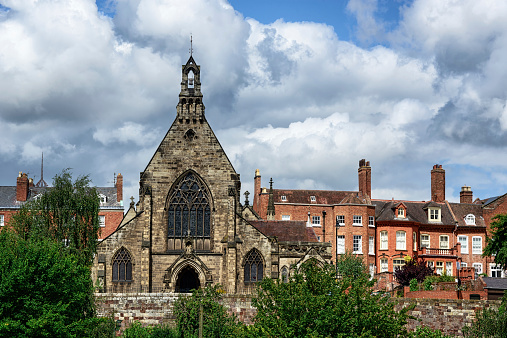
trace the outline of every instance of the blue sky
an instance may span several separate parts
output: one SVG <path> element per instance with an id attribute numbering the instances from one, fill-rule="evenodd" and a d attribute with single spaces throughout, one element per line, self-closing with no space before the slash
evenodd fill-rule
<path id="1" fill-rule="evenodd" d="M 434 164 L 442 164 L 446 171 L 447 199 L 457 202 L 461 185 L 471 185 L 475 197 L 484 198 L 507 193 L 507 163 L 504 159 L 507 148 L 507 21 L 507 2 L 499 0 L 472 1 L 420 0 L 281 1 L 171 0 L 77 0 L 57 2 L 49 0 L 29 1 L 0 0 L 0 127 L 0 185 L 14 185 L 18 171 L 26 172 L 37 181 L 40 177 L 40 155 L 44 152 L 46 181 L 64 168 L 73 168 L 74 174 L 89 174 L 96 185 L 108 185 L 118 171 L 124 175 L 125 195 L 137 197 L 139 176 L 175 117 L 181 68 L 188 58 L 189 38 L 194 35 L 194 58 L 201 66 L 206 116 L 242 180 L 243 190 L 252 190 L 254 170 L 259 168 L 265 185 L 272 176 L 277 188 L 357 190 L 357 165 L 363 157 L 371 162 L 373 198 L 423 200 L 430 199 L 430 170 Z"/>

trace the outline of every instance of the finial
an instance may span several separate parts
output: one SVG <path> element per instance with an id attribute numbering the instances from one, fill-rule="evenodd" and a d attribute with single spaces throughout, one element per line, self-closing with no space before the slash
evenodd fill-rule
<path id="1" fill-rule="evenodd" d="M 44 181 L 43 176 L 43 154 L 42 152 L 41 169 L 41 178 L 36 185 L 36 187 L 46 187 L 49 185 Z"/>
<path id="2" fill-rule="evenodd" d="M 192 56 L 193 50 L 192 43 L 193 45 L 192 37 L 192 33 L 191 35 L 191 39 L 190 43 L 191 41 L 191 46 L 189 50 L 190 56 Z"/>
<path id="3" fill-rule="evenodd" d="M 134 204 L 134 198 L 132 195 L 130 199 L 131 199 L 130 205 L 133 206 Z"/>
<path id="4" fill-rule="evenodd" d="M 273 180 L 274 179 L 270 178 L 270 190 L 272 190 Z"/>
<path id="5" fill-rule="evenodd" d="M 248 206 L 249 204 L 249 202 L 248 197 L 250 193 L 247 191 L 246 190 L 244 194 L 245 196 L 245 205 Z"/>

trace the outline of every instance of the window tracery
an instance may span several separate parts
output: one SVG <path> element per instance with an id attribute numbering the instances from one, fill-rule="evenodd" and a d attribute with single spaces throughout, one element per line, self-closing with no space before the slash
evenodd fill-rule
<path id="1" fill-rule="evenodd" d="M 257 282 L 262 280 L 263 276 L 263 261 L 262 256 L 258 250 L 254 249 L 247 254 L 245 258 L 244 273 L 244 280 L 246 283 L 251 282 Z"/>
<path id="2" fill-rule="evenodd" d="M 132 260 L 129 252 L 125 248 L 121 248 L 115 255 L 113 259 L 112 274 L 112 278 L 113 282 L 132 282 Z"/>

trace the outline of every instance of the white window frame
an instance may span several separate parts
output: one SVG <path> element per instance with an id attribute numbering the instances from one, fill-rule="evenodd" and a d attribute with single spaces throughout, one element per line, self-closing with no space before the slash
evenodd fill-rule
<path id="1" fill-rule="evenodd" d="M 429 222 L 441 222 L 441 209 L 437 207 L 431 207 L 429 208 L 428 209 L 428 218 Z"/>
<path id="2" fill-rule="evenodd" d="M 393 259 L 393 271 L 394 273 L 396 271 L 396 267 L 400 267 L 399 268 L 403 267 L 406 263 L 404 259 L 402 258 L 398 258 L 400 259 Z"/>
<path id="3" fill-rule="evenodd" d="M 105 222 L 106 224 L 105 219 L 105 215 L 100 215 L 98 216 L 99 218 L 99 227 L 103 228 L 106 226 Z"/>
<path id="4" fill-rule="evenodd" d="M 396 231 L 396 250 L 406 250 L 406 231 Z"/>
<path id="5" fill-rule="evenodd" d="M 466 215 L 465 219 L 465 223 L 468 225 L 475 225 L 476 223 L 476 219 L 475 215 L 471 214 L 467 214 L 469 215 Z"/>
<path id="6" fill-rule="evenodd" d="M 447 235 L 440 235 L 439 238 L 439 248 L 442 249 L 449 249 L 449 236 Z M 445 238 L 446 240 L 443 239 Z M 444 244 L 446 245 L 443 245 Z"/>
<path id="7" fill-rule="evenodd" d="M 435 272 L 436 273 L 439 275 L 442 275 L 444 271 L 444 262 L 442 261 L 436 261 Z"/>
<path id="8" fill-rule="evenodd" d="M 368 226 L 371 227 L 375 227 L 375 220 L 374 216 L 368 216 Z"/>
<path id="9" fill-rule="evenodd" d="M 399 209 L 398 207 L 397 218 L 405 218 L 405 209 L 401 207 Z"/>
<path id="10" fill-rule="evenodd" d="M 388 259 L 386 258 L 381 258 L 380 261 L 380 272 L 388 272 Z"/>
<path id="11" fill-rule="evenodd" d="M 0 226 L 4 227 L 3 226 L 5 225 L 5 218 L 3 214 L 1 215 L 0 216 Z"/>
<path id="12" fill-rule="evenodd" d="M 369 236 L 369 255 L 373 255 L 375 254 L 374 245 L 374 236 Z"/>
<path id="13" fill-rule="evenodd" d="M 100 204 L 101 205 L 103 205 L 107 203 L 107 196 L 103 194 L 99 194 Z"/>
<path id="14" fill-rule="evenodd" d="M 282 215 L 282 221 L 289 221 L 290 219 L 290 215 Z"/>
<path id="15" fill-rule="evenodd" d="M 505 272 L 502 268 L 501 265 L 498 265 L 494 263 L 491 263 L 489 264 L 490 268 L 490 277 L 503 278 L 505 278 Z"/>
<path id="16" fill-rule="evenodd" d="M 345 249 L 345 235 L 338 235 L 336 236 L 337 248 L 337 254 L 345 254 L 346 250 Z"/>
<path id="17" fill-rule="evenodd" d="M 384 231 L 386 230 L 380 232 L 380 250 L 388 250 L 388 231 Z"/>
<path id="18" fill-rule="evenodd" d="M 483 263 L 473 263 L 472 266 L 474 267 L 477 274 L 481 274 L 483 273 L 482 264 Z M 477 269 L 478 268 L 480 269 Z"/>
<path id="19" fill-rule="evenodd" d="M 312 202 L 316 202 L 316 196 L 310 196 L 310 201 Z"/>
<path id="20" fill-rule="evenodd" d="M 461 262 L 460 265 L 461 268 L 466 267 L 467 267 L 467 263 L 465 262 Z"/>
<path id="21" fill-rule="evenodd" d="M 321 225 L 321 216 L 312 216 L 312 226 L 315 226 L 320 227 Z"/>
<path id="22" fill-rule="evenodd" d="M 288 201 L 287 200 L 287 199 L 286 195 L 282 195 L 281 197 L 281 201 L 284 202 Z"/>
<path id="23" fill-rule="evenodd" d="M 337 215 L 336 218 L 336 224 L 340 226 L 344 226 L 345 224 L 345 216 L 343 215 Z"/>
<path id="24" fill-rule="evenodd" d="M 375 267 L 374 263 L 370 263 L 369 266 L 369 270 L 370 278 L 371 280 L 374 276 L 375 272 Z"/>
<path id="25" fill-rule="evenodd" d="M 482 237 L 478 236 L 473 236 L 472 239 L 472 254 L 482 254 Z"/>
<path id="26" fill-rule="evenodd" d="M 424 247 L 429 248 L 430 246 L 430 235 L 428 234 L 421 234 L 420 237 L 420 243 L 422 249 Z M 427 236 L 427 239 L 423 239 L 423 236 Z"/>
<path id="27" fill-rule="evenodd" d="M 458 241 L 461 245 L 461 254 L 467 254 L 469 253 L 468 244 L 468 236 L 464 235 L 458 235 Z"/>
<path id="28" fill-rule="evenodd" d="M 413 232 L 413 251 L 417 251 L 417 233 L 415 232 Z"/>
<path id="29" fill-rule="evenodd" d="M 353 226 L 362 226 L 362 216 L 360 215 L 353 215 Z"/>
<path id="30" fill-rule="evenodd" d="M 353 235 L 353 253 L 356 254 L 363 254 L 362 249 L 362 235 Z"/>
<path id="31" fill-rule="evenodd" d="M 446 261 L 445 266 L 445 270 L 446 274 L 451 276 L 455 275 L 453 273 L 453 265 L 451 261 Z"/>

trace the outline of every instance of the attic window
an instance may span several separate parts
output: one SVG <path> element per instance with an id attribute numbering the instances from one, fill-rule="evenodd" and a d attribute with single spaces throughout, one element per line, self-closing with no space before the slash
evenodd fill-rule
<path id="1" fill-rule="evenodd" d="M 405 218 L 405 209 L 401 207 L 399 209 L 398 207 L 397 217 L 400 218 Z"/>
<path id="2" fill-rule="evenodd" d="M 106 196 L 102 194 L 99 195 L 100 203 L 101 205 L 106 203 L 107 201 L 107 196 Z"/>
<path id="3" fill-rule="evenodd" d="M 281 201 L 285 202 L 286 200 L 287 202 L 287 197 L 284 195 L 281 196 Z"/>
<path id="4" fill-rule="evenodd" d="M 316 202 L 316 197 L 314 196 L 310 196 L 311 203 L 312 202 Z"/>
<path id="5" fill-rule="evenodd" d="M 433 207 L 428 209 L 428 218 L 429 222 L 441 222 L 441 212 L 440 208 L 436 207 Z"/>
<path id="6" fill-rule="evenodd" d="M 468 214 L 465 218 L 465 223 L 468 225 L 474 225 L 476 224 L 475 219 L 475 215 L 471 214 Z"/>

